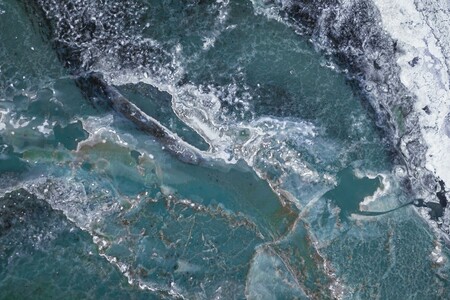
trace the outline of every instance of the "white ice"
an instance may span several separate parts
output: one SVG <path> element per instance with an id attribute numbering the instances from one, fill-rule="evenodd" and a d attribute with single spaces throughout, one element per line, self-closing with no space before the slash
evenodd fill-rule
<path id="1" fill-rule="evenodd" d="M 419 117 L 418 128 L 428 149 L 426 155 L 426 168 L 446 182 L 450 184 L 450 156 L 447 151 L 450 147 L 450 122 L 449 118 L 450 108 L 450 101 L 448 67 L 448 59 L 450 52 L 449 40 L 448 35 L 450 34 L 448 20 L 448 4 L 447 0 L 423 1 L 416 3 L 412 0 L 393 1 L 389 0 L 373 0 L 381 14 L 383 28 L 390 34 L 393 39 L 398 41 L 398 46 L 402 50 L 398 57 L 397 62 L 401 69 L 400 78 L 405 87 L 417 97 L 414 108 Z M 410 63 L 416 56 L 418 60 L 414 67 Z M 429 107 L 429 114 L 425 113 L 424 107 Z"/>

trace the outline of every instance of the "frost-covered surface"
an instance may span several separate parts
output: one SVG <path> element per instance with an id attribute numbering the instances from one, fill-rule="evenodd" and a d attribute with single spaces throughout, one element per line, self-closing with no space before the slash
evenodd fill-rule
<path id="1" fill-rule="evenodd" d="M 396 62 L 397 56 L 401 55 L 401 45 L 382 28 L 382 21 L 377 7 L 371 1 L 350 0 L 341 2 L 325 0 L 312 4 L 306 1 L 275 1 L 281 8 L 281 13 L 287 22 L 301 34 L 311 36 L 311 40 L 318 49 L 330 57 L 330 67 L 335 68 L 334 63 L 353 80 L 358 84 L 375 113 L 377 124 L 384 129 L 386 134 L 390 137 L 392 147 L 397 154 L 396 164 L 405 170 L 399 173 L 407 175 L 403 177 L 405 186 L 417 196 L 427 197 L 435 182 L 433 176 L 424 168 L 425 164 L 426 147 L 422 142 L 421 134 L 417 127 L 419 120 L 414 110 L 415 96 L 402 83 L 399 75 L 400 69 Z"/>
<path id="2" fill-rule="evenodd" d="M 437 202 L 436 194 L 437 180 L 441 179 L 446 183 L 450 182 L 450 161 L 446 152 L 450 145 L 448 55 L 450 48 L 448 42 L 448 3 L 444 1 L 415 1 L 353 0 L 340 1 L 326 0 L 311 3 L 304 1 L 282 1 L 273 1 L 273 5 L 278 6 L 285 22 L 294 27 L 300 34 L 310 36 L 313 43 L 319 50 L 330 56 L 330 61 L 336 63 L 340 69 L 357 82 L 374 110 L 377 121 L 390 138 L 392 147 L 397 155 L 395 174 L 399 179 L 403 178 L 406 189 L 411 191 L 413 197 L 423 198 L 427 201 Z M 273 7 L 269 4 L 264 11 L 269 17 L 273 17 Z M 254 1 L 256 7 L 261 13 L 261 3 Z"/>
<path id="3" fill-rule="evenodd" d="M 417 126 L 421 133 L 427 146 L 426 167 L 446 182 L 450 182 L 450 161 L 447 151 L 450 145 L 448 126 L 448 118 L 450 99 L 448 94 L 449 88 L 448 70 L 447 65 L 445 43 L 447 33 L 442 31 L 445 26 L 445 19 L 439 16 L 439 1 L 426 4 L 422 3 L 418 6 L 412 1 L 405 1 L 397 2 L 374 0 L 379 9 L 383 20 L 383 27 L 393 38 L 397 40 L 401 51 L 397 58 L 397 62 L 401 69 L 400 76 L 402 83 L 412 92 L 416 95 L 417 99 L 414 104 L 414 109 L 419 118 Z M 439 26 L 435 29 L 435 24 Z"/>
<path id="4" fill-rule="evenodd" d="M 419 130 L 427 147 L 426 158 L 426 168 L 446 182 L 450 182 L 450 158 L 447 153 L 450 146 L 449 114 L 450 104 L 448 66 L 448 59 L 450 47 L 449 42 L 449 30 L 448 15 L 449 9 L 447 1 L 412 1 L 407 0 L 397 2 L 378 0 L 374 0 L 381 14 L 384 28 L 392 37 L 397 40 L 401 51 L 396 63 L 401 67 L 400 77 L 403 85 L 415 95 L 417 100 L 414 105 L 414 110 L 418 117 L 417 130 Z"/>

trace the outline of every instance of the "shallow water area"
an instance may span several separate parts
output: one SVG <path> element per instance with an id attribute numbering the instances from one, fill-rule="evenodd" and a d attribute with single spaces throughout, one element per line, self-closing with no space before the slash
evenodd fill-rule
<path id="1" fill-rule="evenodd" d="M 238 299 L 331 298 L 442 298 L 449 294 L 447 251 L 410 205 L 382 214 L 411 201 L 399 184 L 403 175 L 393 163 L 389 141 L 383 137 L 360 94 L 344 75 L 328 67 L 326 58 L 315 51 L 309 41 L 281 22 L 256 12 L 251 1 L 127 1 L 125 10 L 105 1 L 69 1 L 69 6 L 61 2 L 0 0 L 0 60 L 0 282 L 0 298 L 78 298 Z M 125 110 L 116 109 L 95 80 L 80 85 L 79 77 L 88 72 L 99 72 L 109 87 L 138 107 L 140 115 L 152 117 L 164 130 L 149 130 Z M 195 151 L 201 159 L 188 161 L 181 150 Z M 17 286 L 27 286 L 27 294 L 20 294 Z M 166 141 L 177 141 L 174 149 Z"/>

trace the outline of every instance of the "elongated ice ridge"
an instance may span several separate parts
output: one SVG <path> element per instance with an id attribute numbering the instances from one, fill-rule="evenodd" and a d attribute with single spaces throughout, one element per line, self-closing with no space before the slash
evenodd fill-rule
<path id="1" fill-rule="evenodd" d="M 185 142 L 155 119 L 149 116 L 142 111 L 121 94 L 116 88 L 106 83 L 101 74 L 97 73 L 89 73 L 77 80 L 79 84 L 87 89 L 97 89 L 106 98 L 109 104 L 116 111 L 136 125 L 141 130 L 149 134 L 162 144 L 167 151 L 174 155 L 180 160 L 186 163 L 193 164 L 198 164 L 203 160 L 202 155 L 199 151 L 189 144 Z"/>

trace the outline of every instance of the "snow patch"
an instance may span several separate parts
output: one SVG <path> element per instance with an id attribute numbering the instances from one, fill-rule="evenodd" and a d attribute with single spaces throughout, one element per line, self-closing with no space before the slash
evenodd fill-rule
<path id="1" fill-rule="evenodd" d="M 441 35 L 427 21 L 427 15 L 423 14 L 413 0 L 392 1 L 386 0 L 373 0 L 380 11 L 384 28 L 398 44 L 402 50 L 398 57 L 397 62 L 401 69 L 400 76 L 401 81 L 417 98 L 414 108 L 419 118 L 419 128 L 424 141 L 428 148 L 426 155 L 426 168 L 446 182 L 450 182 L 450 157 L 447 152 L 450 147 L 450 138 L 447 133 L 449 125 L 450 105 L 450 94 L 448 70 L 446 57 L 447 53 L 440 45 Z M 428 4 L 437 7 L 444 2 L 440 0 Z M 406 148 L 406 143 L 401 146 Z"/>
<path id="2" fill-rule="evenodd" d="M 361 203 L 360 202 L 359 207 L 360 211 L 367 211 L 371 203 L 374 202 L 382 197 L 387 195 L 390 191 L 391 189 L 391 185 L 386 175 L 382 174 L 376 174 L 378 175 L 374 177 L 368 176 L 366 177 L 373 179 L 377 177 L 381 178 L 381 183 L 380 185 L 374 193 L 373 195 L 365 197 Z"/>
<path id="3" fill-rule="evenodd" d="M 4 130 L 6 127 L 6 120 L 5 120 L 7 115 L 8 115 L 10 111 L 7 109 L 0 109 L 0 131 Z"/>
<path id="4" fill-rule="evenodd" d="M 38 131 L 42 133 L 45 136 L 47 136 L 54 130 L 52 129 L 56 122 L 52 123 L 50 128 L 50 124 L 48 120 L 46 118 L 42 124 L 36 127 Z"/>

